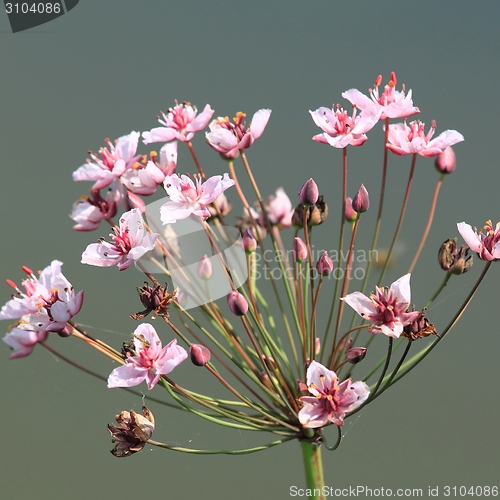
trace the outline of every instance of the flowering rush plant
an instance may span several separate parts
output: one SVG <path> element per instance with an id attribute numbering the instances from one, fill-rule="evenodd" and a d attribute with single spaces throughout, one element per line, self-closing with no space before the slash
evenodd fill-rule
<path id="1" fill-rule="evenodd" d="M 0 319 L 13 321 L 3 340 L 12 350 L 11 359 L 28 356 L 38 344 L 75 367 L 104 380 L 110 389 L 123 388 L 141 397 L 135 386 L 151 391 L 158 386 L 166 392 L 153 400 L 165 404 L 169 420 L 174 418 L 172 406 L 226 428 L 265 433 L 267 444 L 245 449 L 190 449 L 158 440 L 153 412 L 144 406 L 142 412 L 121 411 L 108 427 L 114 444 L 113 455 L 125 458 L 150 445 L 173 451 L 197 454 L 243 454 L 261 451 L 296 439 L 301 445 L 309 496 L 323 497 L 322 449 L 335 450 L 341 443 L 343 422 L 375 400 L 417 366 L 455 326 L 494 260 L 500 259 L 500 224 L 486 223 L 483 233 L 460 221 L 456 227 L 467 245 L 459 245 L 456 238 L 446 240 L 439 250 L 437 263 L 444 271 L 443 281 L 426 303 L 412 303 L 411 276 L 428 237 L 443 179 L 456 168 L 452 146 L 465 140 L 459 132 L 448 129 L 435 137 L 436 122 L 428 128 L 413 116 L 421 112 L 413 103 L 411 91 L 398 90 L 395 73 L 383 88 L 381 76 L 367 95 L 353 88 L 341 94 L 352 105 L 349 112 L 339 105 L 309 112 L 320 131 L 312 140 L 332 147 L 333 160 L 341 163 L 342 197 L 331 200 L 328 186 L 318 187 L 313 178 L 297 180 L 297 195 L 290 198 L 281 187 L 270 198 L 264 198 L 252 172 L 246 151 L 263 135 L 271 116 L 271 109 L 259 109 L 249 121 L 241 111 L 234 118 L 216 117 L 208 103 L 201 112 L 187 102 L 177 103 L 158 118 L 160 126 L 141 133 L 134 131 L 104 146 L 73 173 L 73 181 L 91 181 L 90 193 L 75 203 L 71 215 L 77 231 L 95 231 L 107 222 L 112 227 L 109 236 L 82 248 L 81 264 L 102 267 L 135 268 L 143 274 L 142 285 L 137 288 L 142 310 L 129 315 L 138 325 L 120 348 L 92 336 L 74 320 L 84 304 L 83 291 L 76 291 L 62 272 L 62 262 L 55 260 L 38 274 L 25 266 L 22 284 L 7 280 L 14 293 L 0 311 Z M 414 245 L 412 262 L 390 285 L 385 276 L 405 219 L 417 158 L 434 158 L 437 180 L 424 233 Z M 369 256 L 376 255 L 382 219 L 389 157 L 408 156 L 409 172 L 398 220 L 384 260 L 366 259 L 362 280 L 353 280 L 354 259 L 359 231 L 367 231 L 372 239 Z M 351 199 L 348 195 L 348 150 L 365 144 L 368 132 L 381 123 L 385 134 L 375 225 L 363 225 L 363 214 L 371 209 L 368 190 L 362 184 Z M 471 251 L 486 265 L 458 311 L 447 319 L 427 317 L 427 311 L 453 275 L 463 274 L 472 267 Z M 105 376 L 81 366 L 59 351 L 60 338 L 76 339 L 116 363 Z M 226 397 L 203 394 L 176 381 L 175 368 L 184 362 L 224 387 Z M 327 201 L 335 210 L 339 238 L 333 243 L 339 258 L 326 251 L 315 253 L 313 243 L 328 217 Z M 199 161 L 192 143 L 208 128 L 203 138 L 222 160 L 218 173 L 206 171 Z M 382 341 L 385 354 L 374 366 L 365 366 L 370 349 Z M 192 172 L 177 172 L 178 152 L 192 157 Z M 138 153 L 141 140 L 145 145 L 158 144 L 160 152 Z M 146 198 L 164 189 L 165 198 L 146 204 Z M 237 197 L 242 202 L 237 216 L 230 214 Z M 239 180 L 243 175 L 251 187 L 245 193 Z M 404 157 L 390 160 L 404 164 Z"/>

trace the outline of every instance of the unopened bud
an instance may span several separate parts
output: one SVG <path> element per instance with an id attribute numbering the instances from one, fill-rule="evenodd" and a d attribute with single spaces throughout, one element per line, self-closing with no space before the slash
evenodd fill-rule
<path id="1" fill-rule="evenodd" d="M 297 380 L 297 387 L 299 391 L 299 392 L 307 394 L 308 392 L 308 388 L 307 384 L 300 380 Z"/>
<path id="2" fill-rule="evenodd" d="M 198 264 L 197 273 L 199 278 L 204 280 L 208 280 L 211 278 L 213 271 L 212 263 L 209 257 L 205 254 Z"/>
<path id="3" fill-rule="evenodd" d="M 242 243 L 245 253 L 249 254 L 254 253 L 257 247 L 257 242 L 254 236 L 252 229 L 248 228 L 247 228 L 244 233 L 242 239 Z"/>
<path id="4" fill-rule="evenodd" d="M 473 261 L 473 255 L 468 256 L 469 247 L 466 245 L 461 246 L 458 250 L 457 243 L 457 238 L 453 238 L 445 241 L 441 246 L 438 255 L 438 260 L 442 269 L 450 273 L 458 275 L 467 272 L 472 267 Z"/>
<path id="5" fill-rule="evenodd" d="M 242 294 L 236 290 L 232 290 L 227 297 L 227 301 L 229 308 L 233 314 L 238 315 L 236 316 L 241 316 L 245 315 L 248 311 L 248 302 Z"/>
<path id="6" fill-rule="evenodd" d="M 438 171 L 444 174 L 448 174 L 454 171 L 456 166 L 456 157 L 454 151 L 451 146 L 447 146 L 436 158 L 435 162 L 435 166 Z"/>
<path id="7" fill-rule="evenodd" d="M 362 183 L 358 191 L 358 192 L 355 196 L 352 201 L 352 208 L 355 212 L 359 213 L 363 213 L 368 210 L 370 205 L 368 192 Z"/>
<path id="8" fill-rule="evenodd" d="M 308 254 L 307 247 L 301 238 L 297 237 L 294 240 L 292 251 L 293 257 L 296 262 L 303 262 L 307 260 Z"/>
<path id="9" fill-rule="evenodd" d="M 349 222 L 353 222 L 357 219 L 357 214 L 352 207 L 352 198 L 348 197 L 345 201 L 345 207 L 344 216 L 346 221 Z"/>
<path id="10" fill-rule="evenodd" d="M 316 267 L 317 272 L 322 276 L 327 276 L 332 273 L 334 266 L 332 261 L 328 255 L 329 254 L 325 251 L 320 257 L 317 262 Z"/>
<path id="11" fill-rule="evenodd" d="M 198 344 L 191 344 L 189 352 L 190 358 L 193 364 L 197 366 L 203 366 L 207 364 L 210 360 L 211 354 L 209 349 L 205 346 Z"/>
<path id="12" fill-rule="evenodd" d="M 348 350 L 346 356 L 348 361 L 353 364 L 359 363 L 361 361 L 365 358 L 367 350 L 365 347 L 356 347 Z"/>
<path id="13" fill-rule="evenodd" d="M 308 206 L 314 205 L 318 201 L 319 195 L 319 190 L 317 185 L 311 177 L 303 186 L 300 191 L 299 196 L 300 201 L 303 205 Z"/>

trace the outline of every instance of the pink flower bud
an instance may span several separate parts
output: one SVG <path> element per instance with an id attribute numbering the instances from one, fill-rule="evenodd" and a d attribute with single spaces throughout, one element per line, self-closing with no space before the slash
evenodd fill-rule
<path id="1" fill-rule="evenodd" d="M 316 269 L 318 273 L 322 276 L 327 276 L 332 273 L 334 266 L 332 261 L 328 255 L 329 254 L 325 251 L 320 257 L 316 265 Z"/>
<path id="2" fill-rule="evenodd" d="M 234 314 L 238 316 L 242 316 L 246 314 L 248 310 L 248 303 L 245 298 L 241 293 L 236 290 L 232 290 L 227 297 L 227 302 L 230 310 Z"/>
<path id="3" fill-rule="evenodd" d="M 213 270 L 212 263 L 207 254 L 206 256 L 206 253 L 198 264 L 197 273 L 200 279 L 207 280 L 211 278 Z"/>
<path id="4" fill-rule="evenodd" d="M 242 238 L 242 242 L 245 253 L 249 254 L 254 253 L 257 247 L 257 242 L 254 236 L 253 231 L 249 228 L 247 228 Z"/>
<path id="5" fill-rule="evenodd" d="M 357 217 L 357 213 L 353 210 L 352 205 L 352 198 L 348 197 L 345 202 L 345 220 L 348 222 L 353 222 L 355 221 Z"/>
<path id="6" fill-rule="evenodd" d="M 191 344 L 189 352 L 190 358 L 193 364 L 197 366 L 203 366 L 207 364 L 210 360 L 211 354 L 209 349 L 205 346 L 198 344 Z"/>
<path id="7" fill-rule="evenodd" d="M 302 187 L 299 194 L 300 202 L 304 205 L 308 206 L 313 205 L 318 201 L 319 195 L 319 190 L 317 185 L 311 177 Z"/>
<path id="8" fill-rule="evenodd" d="M 352 348 L 348 350 L 346 355 L 347 359 L 350 363 L 355 364 L 363 360 L 366 355 L 367 348 L 363 347 L 358 347 L 360 348 Z"/>
<path id="9" fill-rule="evenodd" d="M 294 240 L 293 248 L 292 251 L 293 257 L 296 262 L 303 262 L 307 259 L 308 255 L 307 247 L 306 246 L 302 239 L 298 237 L 297 236 Z"/>
<path id="10" fill-rule="evenodd" d="M 444 174 L 450 173 L 455 170 L 456 164 L 456 159 L 455 154 L 451 146 L 447 146 L 436 158 L 435 162 L 435 166 L 438 171 Z"/>
<path id="11" fill-rule="evenodd" d="M 359 189 L 357 194 L 355 196 L 352 201 L 352 208 L 355 212 L 360 213 L 366 212 L 370 205 L 368 192 L 362 183 Z"/>

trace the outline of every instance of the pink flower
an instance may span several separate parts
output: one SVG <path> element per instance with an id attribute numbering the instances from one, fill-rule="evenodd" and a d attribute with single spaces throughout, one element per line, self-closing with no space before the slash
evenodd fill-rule
<path id="1" fill-rule="evenodd" d="M 186 102 L 178 104 L 176 100 L 176 105 L 168 110 L 167 114 L 162 113 L 163 120 L 158 116 L 158 122 L 163 126 L 151 129 L 149 132 L 143 132 L 142 136 L 145 144 L 157 142 L 169 142 L 176 139 L 186 143 L 193 138 L 195 132 L 200 131 L 206 127 L 214 112 L 208 103 L 201 113 L 197 116 L 197 109 Z"/>
<path id="2" fill-rule="evenodd" d="M 411 89 L 406 96 L 404 85 L 402 91 L 394 90 L 397 82 L 395 72 L 391 72 L 391 79 L 384 89 L 382 95 L 379 95 L 379 89 L 382 79 L 380 74 L 374 85 L 374 89 L 369 89 L 370 97 L 366 96 L 356 89 L 351 89 L 343 93 L 341 96 L 348 100 L 359 109 L 363 111 L 372 108 L 374 112 L 380 114 L 380 120 L 384 120 L 387 118 L 404 118 L 420 112 L 419 108 L 413 106 L 412 95 Z"/>
<path id="3" fill-rule="evenodd" d="M 113 228 L 114 234 L 110 234 L 112 242 L 107 242 L 102 240 L 98 243 L 88 245 L 87 249 L 83 252 L 81 262 L 87 264 L 102 267 L 106 267 L 118 265 L 119 270 L 125 270 L 131 265 L 133 261 L 137 261 L 149 251 L 154 248 L 154 243 L 159 234 L 151 234 L 145 230 L 143 221 L 139 209 L 135 208 L 121 215 L 119 229 Z"/>
<path id="4" fill-rule="evenodd" d="M 214 176 L 208 179 L 203 184 L 199 177 L 196 177 L 194 182 L 186 175 L 179 176 L 176 174 L 165 177 L 164 186 L 170 200 L 160 208 L 160 213 L 163 224 L 175 223 L 178 220 L 188 218 L 191 214 L 206 219 L 211 215 L 207 205 L 214 202 L 225 190 L 234 185 L 234 182 L 227 173 L 222 176 Z"/>
<path id="5" fill-rule="evenodd" d="M 421 313 L 417 311 L 407 312 L 411 301 L 410 282 L 410 274 L 407 274 L 402 277 L 393 283 L 389 289 L 376 287 L 376 293 L 367 297 L 360 292 L 354 292 L 341 299 L 354 309 L 360 316 L 367 320 L 373 322 L 368 331 L 374 334 L 384 334 L 390 337 L 399 338 L 405 326 L 412 323 Z"/>
<path id="6" fill-rule="evenodd" d="M 8 282 L 16 292 L 11 300 L 4 305 L 0 312 L 0 319 L 16 319 L 28 316 L 32 319 L 37 316 L 34 320 L 38 330 L 41 328 L 39 324 L 42 320 L 44 331 L 62 332 L 67 326 L 67 322 L 80 311 L 83 301 L 83 290 L 75 294 L 71 284 L 61 272 L 62 262 L 55 260 L 42 271 L 38 279 L 29 268 L 23 267 L 29 278 L 21 282 L 26 292 L 22 292 L 10 279 Z M 30 323 L 25 318 L 22 323 Z M 28 329 L 19 327 L 22 331 Z"/>
<path id="7" fill-rule="evenodd" d="M 2 340 L 14 351 L 8 359 L 15 359 L 27 356 L 32 352 L 37 343 L 45 341 L 49 333 L 47 327 L 50 321 L 46 314 L 39 313 L 23 315 L 17 325 L 9 331 Z"/>
<path id="8" fill-rule="evenodd" d="M 362 145 L 367 139 L 365 133 L 373 128 L 379 119 L 380 113 L 371 107 L 357 115 L 357 109 L 354 105 L 352 115 L 348 116 L 347 112 L 337 105 L 337 111 L 322 106 L 315 111 L 310 111 L 313 121 L 325 132 L 312 137 L 315 141 L 333 146 L 337 148 L 343 148 L 349 145 L 356 146 Z"/>
<path id="9" fill-rule="evenodd" d="M 457 226 L 459 232 L 471 250 L 477 253 L 479 258 L 486 261 L 496 260 L 500 259 L 500 223 L 497 223 L 494 229 L 491 221 L 487 221 L 484 227 L 486 234 L 481 231 L 473 230 L 471 226 L 464 222 L 458 223 Z"/>
<path id="10" fill-rule="evenodd" d="M 369 394 L 369 387 L 363 382 L 359 381 L 353 383 L 351 377 L 339 384 L 337 375 L 316 361 L 312 361 L 307 370 L 307 389 L 312 396 L 303 396 L 299 400 L 304 406 L 299 412 L 298 417 L 301 424 L 307 428 L 317 428 L 322 427 L 331 422 L 338 426 L 342 426 L 345 414 L 354 410 L 366 400 Z"/>
<path id="11" fill-rule="evenodd" d="M 463 135 L 454 130 L 446 130 L 437 137 L 431 140 L 436 128 L 436 124 L 434 120 L 428 133 L 424 135 L 424 128 L 425 124 L 419 121 L 412 121 L 408 126 L 405 122 L 392 125 L 389 125 L 388 140 L 387 147 L 394 153 L 399 155 L 418 154 L 424 157 L 432 157 L 438 155 L 446 148 L 464 140 Z"/>
<path id="12" fill-rule="evenodd" d="M 150 195 L 156 192 L 158 186 L 162 185 L 166 177 L 175 173 L 177 160 L 177 141 L 166 144 L 160 149 L 160 162 L 156 161 L 156 154 L 152 155 L 152 160 L 145 165 L 137 162 L 132 168 L 128 170 L 122 175 L 121 180 L 128 191 L 138 195 Z"/>
<path id="13" fill-rule="evenodd" d="M 271 109 L 261 109 L 253 115 L 250 125 L 246 128 L 244 120 L 246 114 L 241 112 L 237 112 L 232 124 L 227 117 L 220 117 L 212 121 L 209 126 L 210 132 L 206 133 L 206 137 L 209 144 L 213 149 L 229 159 L 235 158 L 241 150 L 249 148 L 253 143 L 257 139 L 262 135 L 270 117 Z"/>
<path id="14" fill-rule="evenodd" d="M 91 197 L 86 196 L 74 203 L 70 216 L 76 223 L 73 227 L 74 230 L 81 231 L 91 231 L 96 229 L 102 220 L 110 220 L 116 215 L 118 207 L 123 199 L 123 190 L 121 184 L 115 181 L 108 188 L 105 199 L 102 197 L 99 191 L 91 191 Z"/>
<path id="15" fill-rule="evenodd" d="M 92 190 L 98 190 L 109 185 L 126 171 L 131 168 L 142 156 L 136 154 L 139 136 L 139 132 L 131 132 L 129 135 L 123 136 L 116 140 L 114 146 L 108 138 L 106 141 L 108 148 L 101 148 L 99 152 L 100 158 L 90 151 L 91 160 L 87 160 L 87 163 L 79 167 L 73 174 L 73 181 L 95 181 Z"/>
<path id="16" fill-rule="evenodd" d="M 175 339 L 163 347 L 160 339 L 156 331 L 153 326 L 147 323 L 143 323 L 137 327 L 134 333 L 134 344 L 136 355 L 127 357 L 124 365 L 114 369 L 109 376 L 108 381 L 108 388 L 127 387 L 139 385 L 142 381 L 146 381 L 149 390 L 151 390 L 157 383 L 162 375 L 168 374 L 183 361 L 187 358 L 187 352 L 182 347 L 178 346 Z"/>

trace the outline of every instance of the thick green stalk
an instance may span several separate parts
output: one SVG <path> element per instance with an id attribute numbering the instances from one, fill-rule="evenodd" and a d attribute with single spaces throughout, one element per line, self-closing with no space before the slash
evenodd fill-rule
<path id="1" fill-rule="evenodd" d="M 323 500 L 326 498 L 324 494 L 324 482 L 323 469 L 320 445 L 306 441 L 301 441 L 301 445 L 303 457 L 306 479 L 307 488 L 312 493 L 307 498 L 315 498 Z"/>

